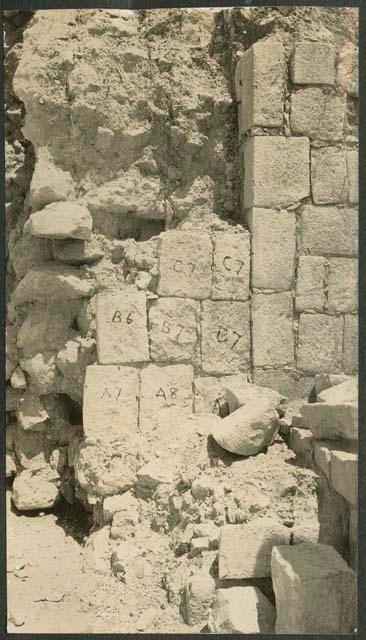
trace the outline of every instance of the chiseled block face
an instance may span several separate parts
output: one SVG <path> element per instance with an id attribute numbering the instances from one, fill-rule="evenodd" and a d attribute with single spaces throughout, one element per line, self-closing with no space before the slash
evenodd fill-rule
<path id="1" fill-rule="evenodd" d="M 209 234 L 180 231 L 170 231 L 160 235 L 159 270 L 159 281 L 157 289 L 158 295 L 163 296 L 189 297 L 195 299 L 202 299 L 210 297 L 212 285 L 212 242 Z"/>
<path id="2" fill-rule="evenodd" d="M 164 362 L 192 361 L 198 348 L 198 338 L 197 327 L 199 307 L 199 301 L 182 298 L 176 298 L 160 298 L 159 300 L 153 301 L 149 310 L 149 325 L 151 348 L 151 359 L 155 361 Z"/>
<path id="3" fill-rule="evenodd" d="M 303 313 L 300 317 L 299 325 L 298 344 L 298 367 L 303 371 L 309 373 L 317 372 L 334 373 L 341 371 L 342 365 L 343 317 L 332 316 L 321 314 L 311 314 Z"/>
<path id="4" fill-rule="evenodd" d="M 249 323 L 249 302 L 221 302 L 203 301 L 202 306 L 201 328 L 202 332 L 201 350 L 202 354 L 202 369 L 205 373 L 214 374 L 232 374 L 247 370 L 249 363 L 250 342 Z"/>
<path id="5" fill-rule="evenodd" d="M 213 275 L 212 298 L 218 300 L 233 300 L 244 301 L 249 298 L 250 253 L 250 237 L 247 232 L 238 234 L 230 233 L 218 233 L 215 238 L 214 243 L 214 258 Z"/>
<path id="6" fill-rule="evenodd" d="M 143 291 L 127 291 L 112 293 L 101 293 L 97 295 L 96 317 L 98 363 L 103 364 L 114 364 L 135 363 L 149 361 L 149 353 L 147 327 L 147 319 L 146 296 Z"/>
<path id="7" fill-rule="evenodd" d="M 112 365 L 93 365 L 87 367 L 84 387 L 83 404 L 83 422 L 85 436 L 103 441 L 118 440 L 123 440 L 130 434 L 137 431 L 138 423 L 138 411 L 139 379 L 138 370 L 131 367 Z"/>
<path id="8" fill-rule="evenodd" d="M 151 431 L 156 427 L 159 416 L 170 414 L 172 418 L 172 428 L 174 428 L 174 416 L 179 416 L 192 414 L 193 410 L 193 366 L 186 364 L 181 364 L 162 366 L 151 364 L 141 370 L 140 418 L 139 423 L 140 431 L 145 432 Z"/>
<path id="9" fill-rule="evenodd" d="M 318 84 L 333 85 L 335 80 L 335 48 L 327 43 L 315 42 L 303 42 L 297 44 L 292 55 L 291 68 L 292 81 L 296 84 Z"/>
<path id="10" fill-rule="evenodd" d="M 293 364 L 294 356 L 293 311 L 292 292 L 284 292 L 286 293 L 262 294 L 255 294 L 252 299 L 253 343 L 253 358 L 255 367 L 267 367 Z"/>

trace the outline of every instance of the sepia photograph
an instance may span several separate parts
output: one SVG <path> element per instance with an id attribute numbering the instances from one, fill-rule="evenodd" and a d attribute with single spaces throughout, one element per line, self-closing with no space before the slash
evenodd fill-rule
<path id="1" fill-rule="evenodd" d="M 358 450 L 359 40 L 359 8 L 322 6 L 302 4 L 188 8 L 46 8 L 3 11 L 3 94 L 5 162 L 5 236 L 6 445 L 2 462 L 6 470 L 6 602 L 8 634 L 172 634 L 352 635 L 357 633 Z"/>

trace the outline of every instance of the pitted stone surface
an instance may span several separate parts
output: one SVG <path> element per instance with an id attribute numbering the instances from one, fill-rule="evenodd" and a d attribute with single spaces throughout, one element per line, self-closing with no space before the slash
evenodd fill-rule
<path id="1" fill-rule="evenodd" d="M 324 92 L 321 88 L 313 87 L 304 88 L 292 93 L 291 102 L 291 128 L 293 133 L 300 134 L 314 139 L 334 141 L 342 141 L 346 104 L 345 96 L 341 97 Z"/>
<path id="2" fill-rule="evenodd" d="M 339 313 L 344 312 L 350 313 L 358 311 L 358 260 L 346 258 L 330 258 L 330 266 L 328 290 L 328 313 Z"/>
<path id="3" fill-rule="evenodd" d="M 326 261 L 323 257 L 313 256 L 299 256 L 296 286 L 296 309 L 298 312 L 310 310 L 320 312 L 325 311 L 326 301 L 325 285 L 326 267 Z"/>
<path id="4" fill-rule="evenodd" d="M 332 206 L 315 207 L 311 205 L 305 205 L 301 213 L 300 220 L 300 247 L 301 251 L 317 255 L 356 255 L 358 250 L 358 211 L 355 209 L 343 208 L 339 208 Z"/>
<path id="5" fill-rule="evenodd" d="M 194 359 L 198 343 L 199 302 L 185 298 L 162 298 L 152 302 L 148 313 L 149 321 L 149 325 L 151 360 L 161 362 L 168 361 L 174 362 L 185 361 L 191 361 Z"/>
<path id="6" fill-rule="evenodd" d="M 287 293 L 265 294 L 256 294 L 252 296 L 253 348 L 253 358 L 255 367 L 267 366 L 286 365 L 291 364 L 294 359 L 293 311 L 293 302 L 292 293 Z"/>
<path id="7" fill-rule="evenodd" d="M 298 365 L 301 370 L 308 373 L 322 372 L 327 373 L 337 373 L 341 371 L 342 363 L 343 318 L 339 317 L 333 317 L 321 314 L 304 314 L 300 316 L 299 324 L 298 345 Z"/>
<path id="8" fill-rule="evenodd" d="M 202 364 L 202 370 L 209 374 L 232 374 L 237 373 L 241 370 L 246 371 L 249 366 L 249 304 L 244 302 L 220 302 L 204 301 L 202 305 L 201 318 L 201 326 L 202 336 L 201 340 Z"/>
<path id="9" fill-rule="evenodd" d="M 212 298 L 218 300 L 233 300 L 244 301 L 249 298 L 250 251 L 250 237 L 247 232 L 238 234 L 223 233 L 217 234 L 214 239 L 214 252 L 213 275 Z"/>
<path id="10" fill-rule="evenodd" d="M 159 280 L 157 293 L 162 296 L 168 296 L 187 297 L 201 299 L 210 297 L 212 285 L 212 241 L 208 234 L 181 231 L 177 232 L 171 231 L 160 235 Z"/>
<path id="11" fill-rule="evenodd" d="M 335 48 L 327 43 L 317 42 L 303 42 L 296 45 L 292 55 L 291 66 L 291 73 L 292 79 L 295 84 L 318 84 L 333 85 L 335 81 Z"/>
<path id="12" fill-rule="evenodd" d="M 346 153 L 344 150 L 329 146 L 318 149 L 313 149 L 311 153 L 311 176 L 312 194 L 315 204 L 346 203 L 348 196 L 348 179 L 347 172 Z"/>

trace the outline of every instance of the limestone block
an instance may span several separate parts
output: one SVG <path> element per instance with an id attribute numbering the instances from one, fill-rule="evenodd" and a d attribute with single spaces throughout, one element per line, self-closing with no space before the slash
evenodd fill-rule
<path id="1" fill-rule="evenodd" d="M 357 440 L 358 434 L 358 406 L 356 402 L 348 402 L 337 404 L 323 403 L 306 404 L 300 408 L 307 428 L 310 429 L 316 439 L 336 439 Z"/>
<path id="2" fill-rule="evenodd" d="M 248 209 L 255 207 L 286 207 L 310 195 L 309 172 L 309 139 L 304 137 L 258 136 L 249 139 L 246 143 L 244 149 L 244 207 Z"/>
<path id="3" fill-rule="evenodd" d="M 338 374 L 320 373 L 315 375 L 315 390 L 317 396 L 323 391 L 332 387 L 338 385 L 342 383 L 349 379 L 349 376 L 344 374 Z"/>
<path id="4" fill-rule="evenodd" d="M 317 399 L 318 402 L 325 402 L 331 404 L 338 404 L 346 402 L 358 402 L 358 382 L 357 377 L 350 377 L 337 384 L 332 386 L 327 389 L 323 390 L 318 394 Z"/>
<path id="5" fill-rule="evenodd" d="M 103 513 L 107 519 L 106 521 L 112 520 L 112 523 L 110 535 L 111 539 L 123 539 L 127 537 L 131 531 L 139 522 L 139 500 L 130 492 L 126 492 L 119 496 L 110 496 L 104 499 L 103 508 Z"/>
<path id="6" fill-rule="evenodd" d="M 215 633 L 250 634 L 273 634 L 275 625 L 275 608 L 269 601 L 259 588 L 251 586 L 238 586 L 225 589 L 217 589 L 213 603 L 213 630 Z"/>
<path id="7" fill-rule="evenodd" d="M 151 303 L 148 314 L 148 318 L 150 338 L 151 359 L 160 362 L 168 361 L 175 362 L 193 360 L 198 346 L 198 335 L 199 305 L 198 301 L 174 297 L 172 298 L 161 298 Z"/>
<path id="8" fill-rule="evenodd" d="M 29 197 L 29 204 L 35 212 L 36 211 L 51 203 L 59 201 L 73 200 L 76 196 L 75 185 L 70 172 L 63 170 L 55 165 L 48 149 L 43 146 L 37 149 L 35 166 L 30 186 Z"/>
<path id="9" fill-rule="evenodd" d="M 318 521 L 312 513 L 312 516 L 298 520 L 296 517 L 294 526 L 291 530 L 293 535 L 292 538 L 292 544 L 296 545 L 303 543 L 317 543 L 319 538 L 319 534 L 320 526 Z"/>
<path id="10" fill-rule="evenodd" d="M 192 389 L 193 379 L 193 369 L 191 365 L 185 364 L 180 364 L 164 366 L 160 366 L 152 364 L 141 370 L 140 420 L 140 428 L 142 432 L 151 431 L 156 427 L 157 421 L 160 415 L 168 413 L 171 416 L 173 425 L 177 416 L 188 415 L 192 414 L 193 408 L 193 393 Z"/>
<path id="11" fill-rule="evenodd" d="M 210 376 L 205 377 L 198 377 L 194 379 L 194 408 L 197 415 L 214 413 L 217 400 L 222 399 L 225 397 L 223 385 L 225 378 L 221 379 Z"/>
<path id="12" fill-rule="evenodd" d="M 200 572 L 196 571 L 189 579 L 185 585 L 182 598 L 182 613 L 184 621 L 189 625 L 198 625 L 203 628 L 208 619 L 215 590 L 215 581 L 208 572 Z"/>
<path id="13" fill-rule="evenodd" d="M 45 423 L 49 416 L 40 398 L 29 392 L 20 399 L 19 406 L 17 410 L 17 418 L 22 428 L 28 430 L 42 431 L 45 427 Z"/>
<path id="14" fill-rule="evenodd" d="M 38 212 L 31 214 L 24 228 L 24 232 L 32 235 L 38 237 L 53 239 L 67 239 L 90 240 L 92 229 L 92 218 L 87 208 L 75 202 L 57 202 L 48 205 Z"/>
<path id="15" fill-rule="evenodd" d="M 36 472 L 31 469 L 23 470 L 15 479 L 12 488 L 12 500 L 17 509 L 21 511 L 29 511 L 37 509 L 44 509 L 53 507 L 59 492 L 56 482 L 60 479 L 57 472 L 52 470 L 48 464 L 47 466 Z"/>
<path id="16" fill-rule="evenodd" d="M 85 436 L 105 441 L 112 439 L 122 439 L 126 434 L 137 431 L 138 419 L 139 378 L 137 369 L 129 367 L 113 365 L 107 366 L 93 365 L 87 367 L 84 386 L 83 407 L 83 420 Z"/>
<path id="17" fill-rule="evenodd" d="M 219 579 L 255 578 L 271 576 L 271 554 L 274 546 L 289 544 L 290 530 L 270 518 L 256 518 L 247 524 L 243 525 L 226 525 L 221 528 L 219 551 Z"/>
<path id="18" fill-rule="evenodd" d="M 254 383 L 262 386 L 269 387 L 276 390 L 281 394 L 291 399 L 304 398 L 308 396 L 312 389 L 314 384 L 314 378 L 311 376 L 302 376 L 295 370 L 284 370 L 283 368 L 275 369 L 265 369 L 255 368 L 253 371 L 253 381 Z"/>
<path id="19" fill-rule="evenodd" d="M 298 365 L 301 370 L 307 373 L 324 372 L 336 373 L 340 371 L 342 367 L 342 354 L 343 320 L 341 317 L 334 317 L 321 314 L 304 314 L 300 315 L 298 341 Z"/>
<path id="20" fill-rule="evenodd" d="M 130 442 L 115 439 L 108 442 L 103 438 L 88 439 L 79 444 L 74 463 L 75 475 L 78 485 L 91 502 L 95 503 L 98 497 L 104 497 L 125 492 L 132 488 L 137 465 L 136 456 L 136 436 L 134 433 Z"/>
<path id="21" fill-rule="evenodd" d="M 345 372 L 351 374 L 357 372 L 358 366 L 358 316 L 352 315 L 344 315 L 344 336 L 343 345 L 344 349 L 343 358 L 343 367 Z"/>
<path id="22" fill-rule="evenodd" d="M 216 300 L 233 300 L 244 301 L 249 298 L 250 251 L 250 237 L 248 232 L 238 234 L 228 233 L 215 234 L 214 242 L 213 285 L 212 288 L 212 298 Z"/>
<path id="23" fill-rule="evenodd" d="M 296 220 L 294 212 L 285 210 L 279 212 L 267 209 L 253 208 L 248 215 L 248 223 L 252 236 L 252 286 L 259 289 L 288 290 L 292 288 L 294 275 L 296 243 Z"/>
<path id="24" fill-rule="evenodd" d="M 161 296 L 170 296 L 187 297 L 199 299 L 210 297 L 212 285 L 212 242 L 208 234 L 196 233 L 181 231 L 170 231 L 160 235 L 159 280 L 157 292 Z"/>
<path id="25" fill-rule="evenodd" d="M 346 154 L 344 150 L 333 147 L 325 147 L 317 149 L 313 149 L 311 155 L 311 175 L 312 195 L 315 204 L 322 204 L 343 203 L 347 201 L 348 195 L 348 184 Z"/>
<path id="26" fill-rule="evenodd" d="M 92 236 L 90 241 L 76 240 L 55 240 L 53 243 L 53 256 L 55 260 L 64 263 L 77 266 L 84 264 L 91 264 L 102 258 L 104 256 L 104 252 L 96 240 L 96 236 Z"/>
<path id="27" fill-rule="evenodd" d="M 318 84 L 334 85 L 335 79 L 335 48 L 327 43 L 315 42 L 303 42 L 297 44 L 294 49 L 291 61 L 291 71 L 292 81 L 296 84 Z"/>
<path id="28" fill-rule="evenodd" d="M 334 548 L 323 544 L 304 543 L 299 545 L 278 547 L 273 550 L 272 559 L 272 578 L 276 601 L 277 618 L 276 623 L 276 634 L 352 634 L 356 625 L 356 578 L 354 573 Z"/>
<path id="29" fill-rule="evenodd" d="M 272 396 L 275 408 L 279 405 L 281 399 L 278 393 L 272 389 L 266 388 L 248 382 L 248 375 L 241 373 L 236 375 L 227 376 L 221 379 L 224 388 L 225 396 L 229 406 L 230 414 L 249 402 L 251 402 L 253 399 L 259 401 L 262 396 L 268 398 Z"/>
<path id="30" fill-rule="evenodd" d="M 299 256 L 296 286 L 296 309 L 298 312 L 307 311 L 315 311 L 320 312 L 324 311 L 326 303 L 325 287 L 326 265 L 326 261 L 323 257 L 313 256 Z"/>
<path id="31" fill-rule="evenodd" d="M 49 302 L 72 300 L 87 297 L 91 297 L 95 290 L 95 284 L 94 280 L 79 269 L 64 266 L 52 265 L 53 266 L 36 267 L 32 268 L 19 283 L 13 295 L 13 301 L 15 306 L 21 305 L 27 302 Z"/>
<path id="32" fill-rule="evenodd" d="M 157 461 L 153 460 L 146 464 L 137 471 L 135 484 L 148 489 L 154 489 L 161 484 L 170 484 L 173 480 L 172 468 L 161 459 Z"/>
<path id="33" fill-rule="evenodd" d="M 358 49 L 353 42 L 349 41 L 350 42 L 344 42 L 341 47 L 339 52 L 338 73 L 338 81 L 341 88 L 353 97 L 358 97 L 359 91 L 359 80 L 358 57 Z"/>
<path id="34" fill-rule="evenodd" d="M 102 517 L 103 523 L 108 523 L 114 520 L 114 516 L 118 513 L 122 512 L 126 513 L 134 511 L 138 511 L 137 507 L 139 502 L 131 492 L 126 492 L 118 495 L 108 496 L 103 500 L 102 513 Z M 138 523 L 138 516 L 137 521 Z"/>
<path id="35" fill-rule="evenodd" d="M 347 153 L 347 161 L 348 183 L 348 196 L 350 204 L 357 204 L 359 201 L 359 176 L 358 165 L 359 161 L 358 156 L 358 150 L 348 150 Z"/>
<path id="36" fill-rule="evenodd" d="M 342 140 L 343 134 L 343 129 L 346 107 L 346 101 L 344 96 L 333 95 L 325 92 L 320 88 L 316 87 L 307 87 L 292 93 L 291 100 L 291 110 L 290 119 L 291 129 L 293 133 L 304 135 L 312 139 L 336 141 Z"/>
<path id="37" fill-rule="evenodd" d="M 96 318 L 96 328 L 98 360 L 100 364 L 117 364 L 142 362 L 150 360 L 148 341 L 146 296 L 145 292 L 135 290 L 131 288 L 120 292 L 99 293 L 97 297 Z"/>
<path id="38" fill-rule="evenodd" d="M 292 427 L 290 431 L 289 448 L 293 450 L 297 457 L 302 462 L 307 465 L 311 465 L 313 457 L 314 442 L 311 434 L 305 429 L 298 428 Z"/>
<path id="39" fill-rule="evenodd" d="M 287 365 L 293 363 L 294 355 L 293 314 L 293 304 L 292 293 L 287 293 L 265 294 L 255 294 L 252 298 L 252 316 L 253 358 L 255 367 L 268 366 Z"/>
<path id="40" fill-rule="evenodd" d="M 305 205 L 301 213 L 300 224 L 300 250 L 307 253 L 322 255 L 357 255 L 358 249 L 358 212 L 356 209 L 340 208 L 329 206 L 315 207 L 311 205 Z"/>
<path id="41" fill-rule="evenodd" d="M 254 126 L 271 127 L 278 127 L 282 125 L 283 117 L 284 94 L 286 67 L 284 49 L 280 42 L 272 40 L 263 40 L 254 44 L 244 53 L 239 65 L 241 72 L 241 78 L 242 130 L 246 131 Z"/>
<path id="42" fill-rule="evenodd" d="M 248 368 L 249 364 L 250 339 L 249 328 L 249 304 L 245 302 L 214 302 L 206 300 L 202 303 L 201 322 L 201 338 L 202 370 L 209 374 L 233 374 Z"/>
<path id="43" fill-rule="evenodd" d="M 330 267 L 328 287 L 328 313 L 356 312 L 358 309 L 358 260 L 347 258 L 330 258 Z"/>
<path id="44" fill-rule="evenodd" d="M 323 472 L 330 481 L 330 470 L 331 450 L 332 444 L 328 441 L 324 440 L 315 440 L 314 445 L 314 459 L 315 463 Z"/>
<path id="45" fill-rule="evenodd" d="M 331 482 L 335 490 L 347 500 L 351 504 L 355 507 L 357 505 L 358 465 L 358 458 L 357 453 L 355 453 L 337 450 L 331 450 L 330 469 Z"/>

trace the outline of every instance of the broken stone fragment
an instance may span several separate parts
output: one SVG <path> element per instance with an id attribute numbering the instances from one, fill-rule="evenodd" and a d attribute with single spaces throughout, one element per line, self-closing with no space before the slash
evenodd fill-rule
<path id="1" fill-rule="evenodd" d="M 166 461 L 161 460 L 157 461 L 154 460 L 140 468 L 137 473 L 137 484 L 152 490 L 161 484 L 170 484 L 173 480 L 173 474 Z"/>
<path id="2" fill-rule="evenodd" d="M 336 439 L 357 440 L 358 436 L 358 406 L 357 402 L 347 402 L 336 404 L 324 402 L 304 405 L 301 408 L 301 413 L 304 419 L 306 427 L 311 431 L 316 439 Z"/>
<path id="3" fill-rule="evenodd" d="M 263 397 L 272 401 L 275 408 L 279 407 L 283 398 L 276 390 L 258 385 L 249 383 L 246 374 L 237 374 L 239 375 L 228 376 L 220 380 L 224 388 L 226 398 L 229 404 L 230 413 L 231 413 L 255 399 L 259 403 Z"/>
<path id="4" fill-rule="evenodd" d="M 78 266 L 84 264 L 90 264 L 100 259 L 104 256 L 104 252 L 96 240 L 94 235 L 89 241 L 79 240 L 55 240 L 53 243 L 53 255 L 55 260 L 67 264 Z"/>
<path id="5" fill-rule="evenodd" d="M 20 361 L 21 368 L 27 373 L 31 391 L 40 395 L 50 393 L 55 390 L 57 378 L 56 366 L 55 362 L 56 358 L 54 353 L 39 353 L 32 358 L 24 359 Z"/>
<path id="6" fill-rule="evenodd" d="M 277 618 L 275 630 L 277 634 L 352 634 L 356 625 L 356 575 L 332 546 L 308 543 L 291 546 L 280 546 L 274 549 L 272 555 L 272 578 L 276 601 Z"/>
<path id="7" fill-rule="evenodd" d="M 76 193 L 75 188 L 75 184 L 70 173 L 56 166 L 48 149 L 44 147 L 39 147 L 36 153 L 36 161 L 29 192 L 29 203 L 33 210 L 36 211 L 53 202 L 69 200 L 74 200 Z"/>
<path id="8" fill-rule="evenodd" d="M 207 573 L 202 571 L 194 573 L 185 584 L 182 595 L 182 615 L 185 622 L 189 625 L 193 626 L 198 624 L 203 628 L 208 619 L 215 590 L 215 580 Z"/>
<path id="9" fill-rule="evenodd" d="M 111 539 L 120 539 L 124 540 L 128 537 L 139 522 L 139 508 L 138 499 L 130 493 L 126 493 L 123 497 L 126 496 L 123 506 L 120 504 L 120 510 L 113 515 L 111 530 L 110 535 Z"/>
<path id="10" fill-rule="evenodd" d="M 103 523 L 108 523 L 112 521 L 117 513 L 123 512 L 128 513 L 132 511 L 137 511 L 138 505 L 138 501 L 135 497 L 131 492 L 126 492 L 126 493 L 118 495 L 109 496 L 104 499 L 102 507 L 102 515 Z"/>
<path id="11" fill-rule="evenodd" d="M 311 465 L 313 459 L 314 445 L 314 440 L 311 434 L 309 434 L 308 430 L 294 427 L 290 430 L 289 448 L 293 450 L 300 461 L 306 465 Z"/>
<path id="12" fill-rule="evenodd" d="M 59 479 L 59 474 L 48 466 L 36 472 L 31 469 L 23 471 L 15 478 L 12 489 L 12 500 L 17 509 L 21 511 L 50 508 L 54 505 L 59 492 L 58 486 L 55 484 Z"/>
<path id="13" fill-rule="evenodd" d="M 21 368 L 17 367 L 12 374 L 10 380 L 11 384 L 14 389 L 25 389 L 27 385 L 25 376 Z"/>
<path id="14" fill-rule="evenodd" d="M 332 374 L 320 373 L 315 375 L 315 389 L 317 396 L 323 391 L 328 389 L 341 383 L 349 379 L 349 376 L 342 374 Z"/>
<path id="15" fill-rule="evenodd" d="M 111 571 L 111 552 L 109 536 L 110 526 L 106 526 L 101 529 L 91 534 L 86 542 L 83 553 L 82 569 L 84 573 L 94 572 L 103 575 L 110 575 Z"/>
<path id="16" fill-rule="evenodd" d="M 27 430 L 27 429 L 39 431 L 44 429 L 44 423 L 49 417 L 49 416 L 42 403 L 38 397 L 30 393 L 26 393 L 24 397 L 20 400 L 19 407 L 17 411 L 17 416 L 19 423 L 23 429 Z"/>
<path id="17" fill-rule="evenodd" d="M 335 490 L 341 495 L 354 507 L 357 505 L 358 459 L 357 453 L 337 450 L 330 450 L 330 474 L 331 482 Z"/>
<path id="18" fill-rule="evenodd" d="M 320 392 L 317 397 L 318 402 L 324 402 L 330 404 L 338 404 L 352 402 L 358 402 L 358 382 L 356 377 L 353 377 Z"/>
<path id="19" fill-rule="evenodd" d="M 7 452 L 6 457 L 6 478 L 9 478 L 16 474 L 16 466 L 13 455 Z"/>
<path id="20" fill-rule="evenodd" d="M 111 564 L 114 575 L 118 576 L 118 574 L 125 579 L 129 569 L 132 562 L 138 555 L 138 550 L 135 543 L 131 541 L 119 543 L 117 547 L 113 551 L 111 558 Z"/>
<path id="21" fill-rule="evenodd" d="M 224 589 L 217 589 L 213 602 L 213 632 L 218 633 L 257 634 L 273 634 L 275 623 L 275 608 L 258 588 L 251 586 L 240 586 Z"/>
<path id="22" fill-rule="evenodd" d="M 90 240 L 91 236 L 93 220 L 87 208 L 75 202 L 55 202 L 43 208 L 41 211 L 31 214 L 24 228 L 24 232 L 38 237 L 63 240 L 61 239 Z"/>
<path id="23" fill-rule="evenodd" d="M 131 453 L 123 447 L 120 442 L 108 443 L 90 443 L 82 442 L 79 448 L 75 463 L 75 476 L 79 485 L 86 495 L 103 497 L 125 492 L 133 486 L 133 480 L 136 470 L 136 461 L 135 450 Z"/>
<path id="24" fill-rule="evenodd" d="M 91 297 L 95 290 L 95 284 L 91 278 L 86 276 L 84 272 L 76 268 L 53 265 L 52 266 L 38 267 L 31 269 L 19 283 L 13 295 L 13 301 L 15 306 L 21 305 L 27 302 L 49 302 L 71 300 L 87 297 Z"/>

